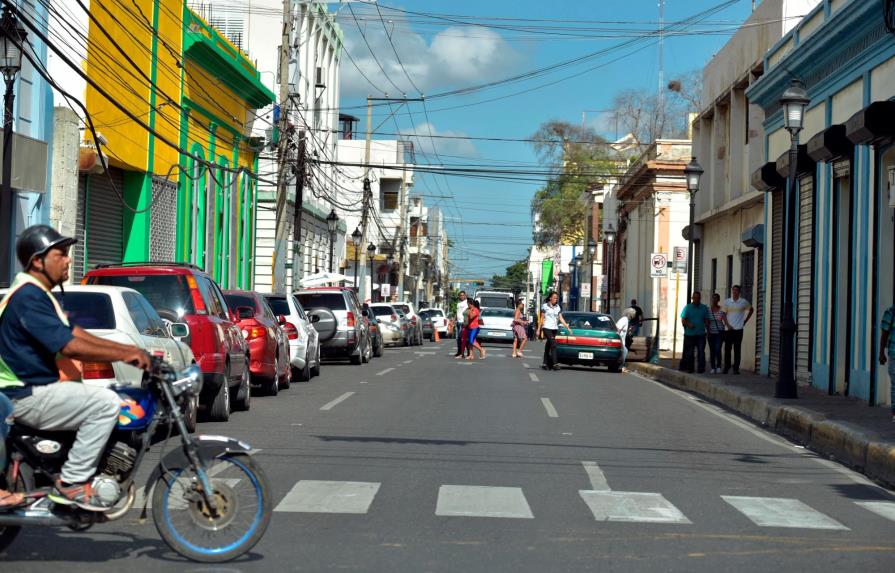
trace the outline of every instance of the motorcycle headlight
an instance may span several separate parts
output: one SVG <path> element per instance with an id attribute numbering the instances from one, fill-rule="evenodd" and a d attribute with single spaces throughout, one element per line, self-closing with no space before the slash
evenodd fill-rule
<path id="1" fill-rule="evenodd" d="M 198 365 L 194 364 L 181 372 L 179 379 L 172 383 L 175 396 L 181 395 L 185 393 L 196 394 L 201 390 L 202 376 L 202 372 Z"/>

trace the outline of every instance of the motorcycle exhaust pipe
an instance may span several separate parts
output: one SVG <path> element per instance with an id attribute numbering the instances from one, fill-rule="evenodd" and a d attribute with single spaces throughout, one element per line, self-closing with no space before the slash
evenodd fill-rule
<path id="1" fill-rule="evenodd" d="M 60 527 L 69 525 L 70 521 L 46 511 L 35 511 L 26 509 L 8 513 L 0 513 L 0 526 L 31 526 Z"/>

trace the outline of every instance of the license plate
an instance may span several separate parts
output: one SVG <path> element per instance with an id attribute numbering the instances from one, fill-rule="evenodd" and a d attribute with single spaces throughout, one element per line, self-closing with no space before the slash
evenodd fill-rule
<path id="1" fill-rule="evenodd" d="M 584 360 L 591 360 L 594 358 L 594 354 L 591 352 L 579 352 L 578 354 L 578 358 Z"/>
<path id="2" fill-rule="evenodd" d="M 501 337 L 506 336 L 506 333 L 505 332 L 495 331 L 489 331 L 488 334 L 490 336 L 497 336 Z"/>

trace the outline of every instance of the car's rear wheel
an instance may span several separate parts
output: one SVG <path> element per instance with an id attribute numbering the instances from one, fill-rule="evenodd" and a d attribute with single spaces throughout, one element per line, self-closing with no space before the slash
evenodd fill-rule
<path id="1" fill-rule="evenodd" d="M 209 418 L 213 421 L 219 421 L 223 422 L 228 421 L 231 413 L 230 402 L 230 391 L 229 387 L 230 379 L 230 366 L 228 364 L 225 370 L 220 388 L 210 407 Z"/>
<path id="2" fill-rule="evenodd" d="M 292 366 L 287 364 L 283 376 L 280 381 L 280 385 L 281 389 L 289 389 L 291 385 L 292 379 Z"/>
<path id="3" fill-rule="evenodd" d="M 196 431 L 198 418 L 199 400 L 198 395 L 193 395 L 189 397 L 184 405 L 184 422 L 188 432 L 192 434 Z"/>
<path id="4" fill-rule="evenodd" d="M 270 396 L 278 396 L 280 386 L 279 381 L 279 367 L 278 358 L 275 358 L 273 373 L 273 375 L 266 385 L 266 394 Z"/>
<path id="5" fill-rule="evenodd" d="M 383 355 L 384 343 L 383 339 L 380 336 L 379 341 L 379 342 L 374 349 L 374 354 L 373 352 L 374 357 L 380 357 Z"/>
<path id="6" fill-rule="evenodd" d="M 621 370 L 621 363 L 619 362 L 613 362 L 608 365 L 609 372 L 616 373 L 620 372 Z"/>
<path id="7" fill-rule="evenodd" d="M 251 404 L 251 386 L 248 368 L 244 368 L 243 373 L 234 403 L 234 409 L 241 411 L 249 411 Z M 248 358 L 245 363 L 248 364 Z"/>

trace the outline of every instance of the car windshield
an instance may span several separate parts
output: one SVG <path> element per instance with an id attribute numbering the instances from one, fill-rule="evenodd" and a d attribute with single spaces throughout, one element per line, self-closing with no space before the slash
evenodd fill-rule
<path id="1" fill-rule="evenodd" d="M 256 311 L 257 311 L 255 298 L 249 295 L 233 294 L 224 294 L 225 300 L 230 310 L 234 310 L 239 307 L 249 307 Z"/>
<path id="2" fill-rule="evenodd" d="M 144 296 L 162 317 L 170 320 L 181 318 L 185 315 L 196 314 L 186 275 L 175 274 L 153 275 L 136 275 L 98 275 L 90 278 L 90 284 L 95 284 L 126 287 L 136 290 Z"/>
<path id="3" fill-rule="evenodd" d="M 494 317 L 513 318 L 515 314 L 513 310 L 506 309 L 492 308 L 486 308 L 482 310 L 481 315 L 484 317 Z"/>
<path id="4" fill-rule="evenodd" d="M 441 316 L 440 311 L 432 310 L 422 310 L 424 311 L 420 311 L 419 315 L 423 318 L 429 318 Z"/>
<path id="5" fill-rule="evenodd" d="M 286 316 L 291 314 L 289 307 L 288 302 L 285 297 L 265 297 L 267 302 L 276 316 L 282 315 Z"/>
<path id="6" fill-rule="evenodd" d="M 605 330 L 615 330 L 615 325 L 611 318 L 605 315 L 589 314 L 565 313 L 564 317 L 572 329 Z"/>
<path id="7" fill-rule="evenodd" d="M 106 293 L 94 292 L 68 292 L 63 297 L 62 293 L 54 292 L 54 295 L 63 307 L 68 316 L 71 323 L 84 329 L 116 329 L 115 315 L 110 296 Z"/>
<path id="8" fill-rule="evenodd" d="M 407 305 L 395 305 L 395 308 L 401 311 L 406 314 L 410 314 L 410 307 Z"/>
<path id="9" fill-rule="evenodd" d="M 394 313 L 393 309 L 389 307 L 373 306 L 371 308 L 375 316 L 385 316 L 390 315 Z"/>
<path id="10" fill-rule="evenodd" d="M 300 293 L 296 295 L 303 307 L 307 309 L 321 308 L 326 308 L 332 310 L 347 310 L 344 295 L 338 292 L 310 292 L 308 293 Z"/>
<path id="11" fill-rule="evenodd" d="M 478 297 L 481 307 L 509 308 L 513 308 L 513 302 L 511 298 L 507 296 L 493 295 L 485 295 Z"/>

